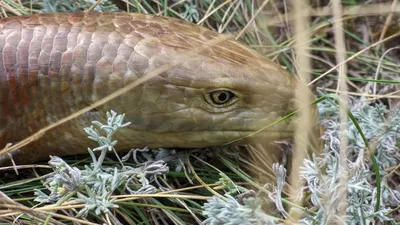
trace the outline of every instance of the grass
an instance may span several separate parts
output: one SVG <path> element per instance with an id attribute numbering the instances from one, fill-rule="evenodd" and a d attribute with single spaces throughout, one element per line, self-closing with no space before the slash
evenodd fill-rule
<path id="1" fill-rule="evenodd" d="M 325 142 L 322 154 L 309 157 L 297 155 L 309 143 L 296 140 L 296 149 L 289 143 L 279 144 L 293 154 L 293 163 L 288 171 L 280 164 L 272 164 L 267 152 L 258 146 L 246 149 L 233 147 L 180 151 L 169 149 L 136 149 L 119 159 L 111 153 L 118 146 L 102 124 L 96 123 L 98 131 L 93 128 L 86 129 L 92 140 L 99 141 L 99 148 L 90 151 L 101 151 L 100 156 L 54 158 L 48 166 L 41 164 L 18 168 L 18 176 L 12 168 L 0 168 L 0 222 L 26 224 L 98 224 L 102 223 L 113 224 L 277 224 L 394 224 L 398 223 L 400 199 L 399 185 L 400 139 L 399 74 L 397 42 L 400 30 L 396 25 L 398 8 L 395 1 L 341 1 L 342 5 L 325 1 L 310 1 L 310 10 L 301 9 L 304 5 L 292 5 L 288 2 L 279 0 L 263 1 L 240 0 L 236 1 L 77 1 L 22 1 L 2 0 L 0 4 L 2 17 L 44 12 L 97 11 L 113 11 L 119 8 L 126 11 L 155 14 L 176 17 L 200 24 L 216 31 L 233 34 L 239 40 L 270 58 L 307 83 L 319 99 L 320 124 L 325 128 L 322 137 Z M 117 128 L 124 125 L 121 117 L 109 114 Z M 271 176 L 274 183 L 266 185 L 265 179 Z M 307 113 L 299 115 L 307 117 Z"/>

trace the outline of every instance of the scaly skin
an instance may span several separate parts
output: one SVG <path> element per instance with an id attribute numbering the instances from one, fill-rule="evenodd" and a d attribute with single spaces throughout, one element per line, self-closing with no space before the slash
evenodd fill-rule
<path id="1" fill-rule="evenodd" d="M 149 15 L 122 13 L 90 13 L 86 14 L 54 14 L 7 18 L 0 21 L 0 149 L 10 142 L 15 143 L 44 127 L 94 102 L 166 63 L 179 61 L 192 49 L 204 44 L 220 35 L 205 28 L 175 19 Z M 116 136 L 118 149 L 137 147 L 172 147 L 185 148 L 218 146 L 234 141 L 262 128 L 294 110 L 294 90 L 297 82 L 283 69 L 256 52 L 230 39 L 197 54 L 127 93 L 92 111 L 49 131 L 43 137 L 14 153 L 14 158 L 19 164 L 47 159 L 49 154 L 60 156 L 87 153 L 87 147 L 93 147 L 96 143 L 87 139 L 82 127 L 90 126 L 92 120 L 104 121 L 105 111 L 112 110 L 126 114 L 126 121 L 132 122 L 131 126 L 120 130 Z M 247 144 L 259 138 L 273 140 L 292 136 L 294 127 L 291 121 L 284 121 L 259 134 L 241 141 L 236 144 Z M 219 97 L 223 100 L 233 96 L 233 100 L 218 106 L 214 101 Z M 230 91 L 221 95 L 220 90 Z"/>

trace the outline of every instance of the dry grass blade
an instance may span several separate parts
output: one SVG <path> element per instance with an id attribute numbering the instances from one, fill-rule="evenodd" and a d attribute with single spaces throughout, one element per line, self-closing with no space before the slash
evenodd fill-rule
<path id="1" fill-rule="evenodd" d="M 367 51 L 383 43 L 396 38 L 399 36 L 400 36 L 400 32 L 398 32 L 382 40 L 370 45 L 367 47 L 356 53 L 350 57 L 349 57 L 344 61 L 338 64 L 332 68 L 325 72 L 317 78 L 313 80 L 308 84 L 309 86 L 313 84 L 327 75 L 333 71 L 338 69 L 339 67 L 348 62 L 356 58 Z"/>
<path id="2" fill-rule="evenodd" d="M 340 119 L 341 123 L 340 130 L 340 155 L 339 170 L 341 174 L 340 177 L 341 177 L 339 185 L 338 196 L 340 200 L 340 205 L 337 206 L 339 210 L 339 216 L 338 214 L 339 221 L 345 221 L 347 205 L 348 176 L 347 161 L 347 148 L 348 144 L 347 135 L 348 126 L 347 119 L 348 104 L 347 85 L 347 69 L 345 61 L 346 57 L 345 52 L 346 52 L 344 32 L 343 33 L 342 12 L 342 6 L 340 0 L 333 0 L 334 23 L 334 27 L 335 43 L 337 50 L 336 57 L 337 63 L 342 65 L 338 68 L 339 72 L 339 79 L 337 89 L 339 93 L 340 99 Z M 333 215 L 337 209 L 332 209 Z"/>
<path id="3" fill-rule="evenodd" d="M 295 44 L 296 63 L 298 70 L 298 74 L 300 77 L 296 93 L 296 99 L 297 107 L 302 109 L 299 113 L 295 133 L 295 149 L 293 152 L 293 156 L 291 164 L 291 173 L 289 178 L 289 182 L 292 188 L 289 194 L 289 199 L 297 205 L 303 205 L 302 199 L 298 199 L 298 191 L 303 186 L 303 182 L 300 178 L 300 168 L 303 164 L 303 160 L 307 157 L 307 149 L 309 149 L 309 135 L 312 128 L 312 113 L 309 107 L 311 100 L 306 87 L 310 79 L 310 60 L 308 50 L 308 37 L 305 31 L 309 29 L 309 24 L 308 22 L 309 18 L 308 11 L 304 9 L 308 7 L 307 2 L 299 1 L 293 1 L 293 4 L 295 20 L 293 21 L 294 31 L 296 37 Z M 294 212 L 294 210 L 289 210 L 292 215 L 291 221 L 297 222 L 303 215 Z"/>
<path id="4" fill-rule="evenodd" d="M 398 1 L 399 0 L 393 0 L 391 7 L 392 12 L 389 13 L 386 20 L 382 31 L 380 35 L 379 40 L 380 41 L 385 37 L 387 30 L 389 26 L 392 22 L 392 19 L 394 15 L 393 13 L 394 13 L 397 7 Z M 377 49 L 379 50 L 381 46 L 378 46 Z"/>
<path id="5" fill-rule="evenodd" d="M 217 7 L 207 14 L 203 16 L 203 18 L 196 24 L 200 25 L 209 17 L 225 5 L 233 1 L 231 0 L 227 0 L 225 1 Z"/>
<path id="6" fill-rule="evenodd" d="M 374 4 L 355 6 L 351 6 L 343 7 L 343 11 L 342 15 L 346 16 L 359 17 L 374 15 L 384 15 L 390 13 L 400 12 L 400 6 L 398 5 L 392 8 L 392 4 L 378 3 L 379 4 Z M 332 16 L 333 14 L 332 8 L 329 6 L 325 7 L 319 8 L 304 8 L 305 13 L 311 16 Z M 270 26 L 277 25 L 281 23 L 281 19 L 278 17 L 285 17 L 288 22 L 292 21 L 296 19 L 295 15 L 292 11 L 284 15 L 278 15 L 277 18 L 272 18 L 264 23 L 265 26 Z"/>
<path id="7" fill-rule="evenodd" d="M 48 212 L 37 209 L 32 209 L 25 206 L 14 201 L 1 192 L 0 193 L 0 208 L 5 208 L 9 210 L 8 214 L 6 214 L 0 215 L 0 219 L 2 217 L 6 217 L 6 218 L 13 215 L 27 214 L 37 218 L 38 219 L 44 221 L 48 215 L 62 219 L 64 219 L 75 222 L 88 225 L 95 225 L 95 223 L 93 223 L 83 220 L 72 217 L 70 217 L 59 214 Z M 61 225 L 64 223 L 59 222 L 56 220 L 52 219 L 51 221 L 53 224 L 57 224 Z"/>
<path id="8" fill-rule="evenodd" d="M 238 35 L 237 34 L 235 40 L 237 40 L 245 33 L 247 28 L 251 25 L 256 18 L 258 14 L 262 11 L 264 7 L 268 4 L 269 0 L 265 0 L 262 4 L 257 10 L 255 13 L 247 23 L 245 27 L 240 31 Z"/>

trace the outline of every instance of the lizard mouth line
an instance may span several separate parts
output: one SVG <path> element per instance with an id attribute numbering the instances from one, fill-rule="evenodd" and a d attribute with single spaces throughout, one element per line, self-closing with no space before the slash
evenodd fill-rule
<path id="1" fill-rule="evenodd" d="M 269 142 L 275 140 L 280 140 L 289 138 L 293 136 L 293 131 L 288 130 L 282 131 L 265 130 L 258 132 L 253 130 L 249 131 L 190 131 L 168 132 L 162 132 L 140 131 L 116 133 L 116 140 L 122 140 L 117 144 L 122 148 L 134 147 L 126 140 L 131 140 L 131 137 L 135 137 L 135 147 L 164 148 L 197 148 L 214 147 L 230 145 L 240 145 Z"/>
<path id="2" fill-rule="evenodd" d="M 247 131 L 220 131 L 198 131 L 166 132 L 160 133 L 146 132 L 145 137 L 151 137 L 151 139 L 158 139 L 169 140 L 163 143 L 173 147 L 204 147 L 221 146 L 233 144 L 244 144 L 260 142 L 267 140 L 271 140 L 284 139 L 289 138 L 293 136 L 293 131 L 274 131 L 270 130 L 254 131 L 255 130 Z M 161 147 L 167 147 L 166 145 Z M 158 144 L 162 145 L 162 143 Z"/>

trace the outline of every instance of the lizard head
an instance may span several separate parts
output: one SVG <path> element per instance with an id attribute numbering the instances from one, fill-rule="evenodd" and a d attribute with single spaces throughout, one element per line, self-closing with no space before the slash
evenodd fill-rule
<path id="1" fill-rule="evenodd" d="M 296 80 L 280 66 L 265 58 L 256 52 L 230 39 L 194 55 L 187 54 L 187 51 L 173 49 L 171 46 L 163 46 L 159 49 L 166 49 L 149 61 L 149 71 L 156 69 L 168 63 L 174 62 L 175 66 L 171 68 L 140 86 L 131 101 L 137 102 L 133 108 L 123 110 L 128 114 L 127 120 L 132 121 L 132 129 L 142 133 L 142 138 L 143 145 L 169 147 L 203 147 L 218 146 L 231 143 L 240 144 L 247 144 L 259 139 L 276 140 L 293 136 L 294 126 L 292 118 L 277 122 L 290 113 L 296 110 L 294 93 L 296 86 Z M 166 54 L 173 51 L 179 51 L 172 54 Z M 140 91 L 140 96 L 136 93 Z"/>

